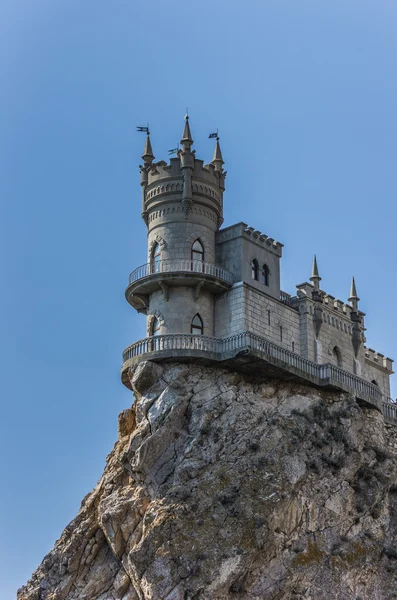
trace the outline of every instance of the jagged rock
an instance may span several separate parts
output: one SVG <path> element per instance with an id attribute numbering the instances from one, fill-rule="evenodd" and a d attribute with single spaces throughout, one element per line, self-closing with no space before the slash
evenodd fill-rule
<path id="1" fill-rule="evenodd" d="M 340 599 L 385 600 L 396 598 L 397 559 L 397 431 L 384 423 L 381 413 L 360 406 L 346 394 L 319 390 L 294 383 L 273 381 L 257 383 L 234 373 L 192 365 L 143 363 L 130 375 L 137 400 L 132 408 L 122 412 L 119 421 L 119 440 L 108 458 L 104 474 L 95 489 L 83 501 L 79 514 L 69 525 L 18 596 L 18 600 L 162 600 L 303 599 L 321 600 Z"/>

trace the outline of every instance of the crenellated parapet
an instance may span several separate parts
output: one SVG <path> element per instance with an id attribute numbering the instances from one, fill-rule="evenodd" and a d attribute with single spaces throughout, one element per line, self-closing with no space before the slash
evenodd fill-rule
<path id="1" fill-rule="evenodd" d="M 365 359 L 367 363 L 372 365 L 378 368 L 384 369 L 388 374 L 393 374 L 393 359 L 386 357 L 382 354 L 370 348 L 365 347 Z"/>
<path id="2" fill-rule="evenodd" d="M 200 208 L 205 212 L 195 214 L 211 214 L 210 219 L 216 223 L 217 230 L 223 222 L 223 193 L 225 189 L 225 181 L 226 173 L 222 168 L 223 161 L 219 157 L 219 142 L 218 138 L 213 161 L 208 164 L 196 157 L 195 152 L 190 149 L 193 143 L 187 118 L 181 143 L 181 147 L 177 151 L 177 156 L 168 162 L 164 161 L 153 162 L 151 148 L 149 156 L 145 149 L 143 157 L 146 162 L 141 168 L 141 185 L 143 189 L 142 210 L 142 216 L 147 226 L 152 220 L 149 215 L 167 205 L 174 208 L 173 213 L 183 213 L 184 218 L 188 220 L 194 208 Z M 180 206 L 181 210 L 177 210 L 176 206 Z"/>

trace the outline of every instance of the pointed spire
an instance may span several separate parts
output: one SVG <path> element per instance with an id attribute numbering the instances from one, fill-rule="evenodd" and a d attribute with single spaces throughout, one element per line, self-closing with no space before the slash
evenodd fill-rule
<path id="1" fill-rule="evenodd" d="M 353 275 L 352 280 L 350 292 L 350 296 L 348 300 L 351 306 L 356 310 L 358 309 L 358 303 L 360 299 L 357 294 L 356 286 L 354 277 Z"/>
<path id="2" fill-rule="evenodd" d="M 217 135 L 216 140 L 216 145 L 214 150 L 214 154 L 212 160 L 212 164 L 214 164 L 215 168 L 220 171 L 221 170 L 224 163 L 220 146 L 219 142 L 219 138 Z"/>
<path id="3" fill-rule="evenodd" d="M 152 149 L 150 138 L 150 133 L 148 130 L 144 149 L 142 156 L 143 161 L 144 159 L 145 166 L 146 164 L 148 165 L 152 164 L 153 161 L 155 157 L 154 156 Z"/>
<path id="4" fill-rule="evenodd" d="M 193 145 L 193 141 L 190 129 L 189 121 L 189 117 L 186 113 L 185 120 L 185 124 L 183 134 L 181 141 L 184 150 L 190 150 L 190 146 Z"/>
<path id="5" fill-rule="evenodd" d="M 320 289 L 319 284 L 322 278 L 319 275 L 318 267 L 317 262 L 316 255 L 314 255 L 314 257 L 312 267 L 312 274 L 310 278 L 310 281 L 312 281 L 314 286 L 314 288 L 317 292 Z"/>

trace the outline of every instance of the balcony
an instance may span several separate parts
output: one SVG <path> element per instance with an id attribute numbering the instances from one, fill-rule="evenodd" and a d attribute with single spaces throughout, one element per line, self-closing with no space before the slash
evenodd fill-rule
<path id="1" fill-rule="evenodd" d="M 386 420 L 397 425 L 397 407 L 383 399 L 380 389 L 375 385 L 355 375 L 329 364 L 317 364 L 250 332 L 245 332 L 222 339 L 205 336 L 182 334 L 159 335 L 141 340 L 128 347 L 123 354 L 122 381 L 126 386 L 130 387 L 128 371 L 131 366 L 143 360 L 151 360 L 158 361 L 171 360 L 209 364 L 216 362 L 227 368 L 267 377 L 271 376 L 279 378 L 303 381 L 328 389 L 340 390 L 353 394 L 362 404 L 374 407 L 383 413 Z"/>
<path id="2" fill-rule="evenodd" d="M 202 287 L 209 290 L 215 294 L 223 293 L 233 286 L 233 277 L 229 272 L 217 265 L 196 260 L 180 259 L 165 259 L 142 265 L 133 271 L 129 277 L 129 283 L 125 293 L 127 301 L 140 312 L 146 312 L 147 302 L 147 296 L 160 289 L 166 294 L 168 286 L 186 286 L 193 287 L 198 286 L 198 292 Z"/>

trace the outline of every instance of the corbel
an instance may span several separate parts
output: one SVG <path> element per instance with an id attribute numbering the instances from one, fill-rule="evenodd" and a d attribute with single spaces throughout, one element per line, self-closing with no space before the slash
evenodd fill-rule
<path id="1" fill-rule="evenodd" d="M 200 296 L 201 288 L 203 287 L 204 283 L 203 279 L 196 284 L 196 285 L 194 289 L 194 300 L 197 302 Z"/>
<path id="2" fill-rule="evenodd" d="M 162 281 L 159 282 L 159 283 L 161 290 L 162 290 L 165 301 L 168 302 L 169 298 L 169 286 L 165 283 Z"/>

